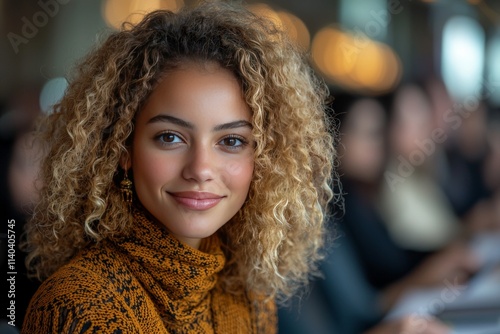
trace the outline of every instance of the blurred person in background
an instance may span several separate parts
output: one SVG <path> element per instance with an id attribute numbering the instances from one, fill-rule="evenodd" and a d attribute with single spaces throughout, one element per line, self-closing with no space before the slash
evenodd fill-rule
<path id="1" fill-rule="evenodd" d="M 451 204 L 435 180 L 434 175 L 437 166 L 436 161 L 444 138 L 444 131 L 435 131 L 435 117 L 429 100 L 423 89 L 416 85 L 410 84 L 399 88 L 395 94 L 392 119 L 389 128 L 389 154 L 388 167 L 384 174 L 385 180 L 382 184 L 381 196 L 379 200 L 382 215 L 393 240 L 403 248 L 416 251 L 431 252 L 439 250 L 446 246 L 458 236 L 461 227 Z"/>
<path id="2" fill-rule="evenodd" d="M 446 196 L 456 216 L 460 220 L 466 236 L 472 237 L 492 228 L 496 217 L 495 192 L 500 183 L 497 176 L 500 168 L 499 123 L 497 118 L 498 110 L 492 110 L 482 97 L 486 97 L 489 92 L 482 92 L 483 96 L 472 96 L 461 103 L 454 101 L 448 92 L 442 80 L 434 78 L 427 81 L 425 87 L 429 95 L 434 115 L 434 131 L 443 131 L 443 142 L 435 153 L 434 166 L 434 177 Z"/>
<path id="3" fill-rule="evenodd" d="M 426 252 L 419 252 L 406 250 L 393 241 L 377 207 L 386 159 L 386 113 L 382 104 L 373 99 L 360 99 L 353 103 L 342 120 L 341 125 L 340 167 L 345 203 L 345 213 L 332 228 L 332 244 L 327 257 L 321 268 L 325 278 L 315 281 L 309 296 L 290 308 L 280 310 L 280 328 L 283 333 L 302 333 L 310 329 L 315 333 L 332 333 L 357 334 L 369 331 L 369 333 L 388 333 L 402 331 L 410 333 L 445 333 L 449 331 L 442 325 L 429 318 L 426 329 L 415 325 L 420 319 L 402 319 L 398 322 L 381 322 L 386 312 L 390 310 L 404 293 L 416 288 L 426 286 L 434 286 L 464 267 L 472 271 L 476 264 L 469 254 L 461 249 L 447 250 L 431 256 Z"/>
<path id="4" fill-rule="evenodd" d="M 37 179 L 40 169 L 41 147 L 34 137 L 32 132 L 23 132 L 18 135 L 14 145 L 13 152 L 9 166 L 8 175 L 9 188 L 14 208 L 19 212 L 26 217 L 30 216 L 38 199 L 38 189 L 40 185 Z"/>
<path id="5" fill-rule="evenodd" d="M 381 216 L 377 204 L 384 181 L 383 176 L 387 158 L 387 149 L 386 130 L 387 114 L 382 104 L 372 99 L 362 99 L 352 105 L 342 123 L 342 136 L 341 159 L 342 180 L 345 196 L 345 216 L 341 224 L 345 231 L 355 243 L 369 282 L 376 288 L 381 288 L 402 277 L 406 274 L 428 254 L 411 250 L 405 251 L 393 241 Z M 380 256 L 372 255 L 375 248 Z"/>
<path id="6" fill-rule="evenodd" d="M 360 100 L 351 107 L 342 124 L 341 170 L 345 196 L 345 215 L 338 225 L 352 242 L 367 281 L 370 286 L 377 290 L 382 313 L 387 312 L 405 292 L 418 287 L 437 286 L 445 279 L 454 278 L 456 274 L 464 272 L 469 274 L 477 270 L 479 265 L 470 250 L 462 244 L 446 245 L 433 251 L 414 249 L 398 242 L 394 237 L 379 202 L 382 198 L 387 182 L 385 176 L 387 160 L 390 159 L 388 148 L 390 144 L 386 135 L 388 127 L 383 106 L 374 100 Z M 403 206 L 399 206 L 400 211 L 408 210 Z M 394 196 L 400 196 L 396 188 Z"/>
<path id="7" fill-rule="evenodd" d="M 487 186 L 484 177 L 485 160 L 489 154 L 489 150 L 487 122 L 487 106 L 483 103 L 479 104 L 472 109 L 466 110 L 463 116 L 455 112 L 454 124 L 451 125 L 456 128 L 449 131 L 449 138 L 445 144 L 446 167 L 444 175 L 440 180 L 445 193 L 449 199 L 456 215 L 460 218 L 464 218 L 471 209 L 479 202 L 491 196 L 490 191 Z"/>
<path id="8" fill-rule="evenodd" d="M 495 193 L 498 189 L 498 182 L 496 176 L 500 167 L 498 163 L 498 127 L 488 110 L 487 103 L 480 102 L 475 109 L 470 109 L 458 127 L 451 134 L 450 145 L 447 146 L 446 154 L 445 177 L 441 177 L 443 188 L 454 205 L 456 213 L 462 220 L 468 236 L 473 237 L 496 229 L 494 221 L 496 214 L 496 197 Z M 490 120 L 492 125 L 487 125 Z"/>
<path id="9" fill-rule="evenodd" d="M 15 322 L 16 328 L 20 328 L 29 302 L 39 285 L 39 282 L 28 278 L 25 264 L 26 254 L 19 247 L 25 224 L 31 214 L 38 197 L 36 182 L 39 170 L 40 146 L 34 140 L 31 132 L 35 118 L 40 114 L 38 89 L 24 87 L 19 94 L 14 95 L 9 103 L 9 107 L 2 115 L 0 119 L 0 133 L 3 159 L 7 162 L 2 165 L 2 198 L 1 202 L 2 212 L 2 221 L 5 222 L 2 226 L 1 256 L 0 265 L 4 282 L 6 278 L 5 275 L 13 270 L 8 270 L 8 264 L 6 256 L 7 226 L 7 220 L 15 221 L 14 232 L 16 237 L 15 248 L 16 289 L 15 294 L 16 318 Z M 2 298 L 2 309 L 6 309 L 9 301 L 7 298 Z M 4 311 L 1 318 L 6 322 L 10 320 Z M 12 331 L 16 329 L 8 325 Z"/>

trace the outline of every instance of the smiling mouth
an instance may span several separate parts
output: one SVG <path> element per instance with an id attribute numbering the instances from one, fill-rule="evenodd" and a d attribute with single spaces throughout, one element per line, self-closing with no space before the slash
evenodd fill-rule
<path id="1" fill-rule="evenodd" d="M 200 211 L 207 210 L 217 205 L 225 196 L 221 196 L 216 194 L 205 192 L 174 192 L 176 193 L 166 192 L 171 195 L 176 202 L 187 209 Z"/>

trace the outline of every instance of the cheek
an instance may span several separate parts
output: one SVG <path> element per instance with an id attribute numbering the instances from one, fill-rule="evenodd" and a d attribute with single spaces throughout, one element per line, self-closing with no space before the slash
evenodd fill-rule
<path id="1" fill-rule="evenodd" d="M 176 173 L 177 167 L 175 163 L 176 159 L 168 159 L 163 155 L 156 152 L 145 150 L 134 152 L 133 157 L 132 169 L 134 174 L 134 178 L 136 185 L 159 188 L 163 186 L 167 182 L 173 178 Z"/>
<path id="2" fill-rule="evenodd" d="M 254 166 L 253 156 L 250 156 L 243 159 L 237 159 L 230 161 L 224 165 L 222 172 L 222 179 L 226 186 L 236 191 L 241 191 L 244 195 L 246 197 L 252 179 Z"/>

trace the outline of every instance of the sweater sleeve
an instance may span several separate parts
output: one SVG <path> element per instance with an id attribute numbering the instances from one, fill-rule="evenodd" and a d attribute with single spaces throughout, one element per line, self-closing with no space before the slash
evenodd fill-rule
<path id="1" fill-rule="evenodd" d="M 68 266 L 44 282 L 32 299 L 26 315 L 22 330 L 22 334 L 57 333 L 85 334 L 90 333 L 140 333 L 139 325 L 133 314 L 117 293 L 108 286 L 110 284 L 94 273 L 81 268 Z"/>

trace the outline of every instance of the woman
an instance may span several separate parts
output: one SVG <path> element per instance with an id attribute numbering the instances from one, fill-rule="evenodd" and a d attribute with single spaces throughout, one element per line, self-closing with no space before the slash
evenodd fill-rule
<path id="1" fill-rule="evenodd" d="M 324 103 L 327 91 L 314 77 L 300 54 L 274 26 L 244 10 L 223 4 L 205 4 L 174 14 L 167 11 L 154 11 L 135 27 L 125 26 L 122 31 L 113 34 L 81 63 L 55 113 L 41 123 L 40 134 L 47 146 L 43 163 L 41 198 L 27 231 L 28 261 L 35 275 L 45 281 L 32 299 L 22 333 L 213 333 L 272 333 L 276 331 L 275 302 L 287 299 L 315 272 L 323 238 L 325 208 L 332 195 L 329 183 L 335 154 L 325 120 Z"/>

